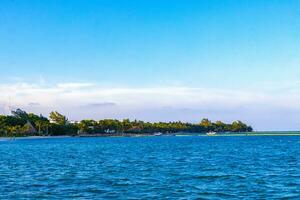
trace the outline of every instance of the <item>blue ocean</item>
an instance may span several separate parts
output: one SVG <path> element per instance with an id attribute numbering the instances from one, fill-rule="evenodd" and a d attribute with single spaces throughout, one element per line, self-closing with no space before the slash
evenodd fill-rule
<path id="1" fill-rule="evenodd" d="M 102 138 L 54 138 L 32 139 L 0 140 L 0 199 L 300 199 L 300 136 L 266 136 L 234 137 L 212 137 L 188 136 L 186 137 L 126 137 L 114 138 L 110 137 Z"/>

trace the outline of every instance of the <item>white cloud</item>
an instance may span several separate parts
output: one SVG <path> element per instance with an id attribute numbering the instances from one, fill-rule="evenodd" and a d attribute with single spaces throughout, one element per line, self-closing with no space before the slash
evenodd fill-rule
<path id="1" fill-rule="evenodd" d="M 82 89 L 94 86 L 96 85 L 92 83 L 76 83 L 72 82 L 74 83 L 61 83 L 57 84 L 57 88 L 64 89 Z"/>
<path id="2" fill-rule="evenodd" d="M 184 87 L 180 86 L 164 87 L 138 87 L 134 88 L 126 87 L 116 87 L 110 88 L 91 83 L 62 83 L 52 86 L 45 86 L 45 84 L 13 83 L 15 84 L 0 84 L 0 105 L 2 105 L 2 112 L 7 112 L 10 103 L 14 108 L 20 107 L 32 112 L 42 113 L 46 115 L 52 110 L 58 110 L 76 119 L 86 118 L 100 118 L 104 117 L 121 118 L 129 117 L 132 118 L 140 118 L 146 120 L 179 120 L 188 121 L 197 120 L 201 117 L 209 117 L 213 119 L 220 119 L 226 121 L 241 119 L 258 125 L 263 120 L 275 121 L 276 115 L 292 113 L 293 118 L 300 113 L 300 93 L 295 93 L 294 90 L 275 94 L 271 91 L 263 91 L 257 92 L 253 90 L 244 91 L 238 90 L 212 89 Z"/>

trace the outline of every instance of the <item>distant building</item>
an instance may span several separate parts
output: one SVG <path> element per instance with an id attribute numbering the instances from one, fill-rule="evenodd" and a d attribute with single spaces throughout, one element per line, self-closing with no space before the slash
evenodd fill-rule
<path id="1" fill-rule="evenodd" d="M 26 128 L 25 133 L 29 134 L 33 134 L 37 133 L 37 131 L 35 127 L 33 126 L 31 122 L 27 121 L 27 123 L 23 126 Z"/>

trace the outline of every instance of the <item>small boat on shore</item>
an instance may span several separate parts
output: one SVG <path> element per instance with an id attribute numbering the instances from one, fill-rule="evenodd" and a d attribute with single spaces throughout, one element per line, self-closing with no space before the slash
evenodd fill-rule
<path id="1" fill-rule="evenodd" d="M 164 134 L 160 132 L 156 132 L 158 133 L 154 133 L 154 136 L 162 136 Z"/>
<path id="2" fill-rule="evenodd" d="M 212 131 L 205 134 L 208 136 L 212 136 L 216 134 L 216 132 L 212 132 Z"/>

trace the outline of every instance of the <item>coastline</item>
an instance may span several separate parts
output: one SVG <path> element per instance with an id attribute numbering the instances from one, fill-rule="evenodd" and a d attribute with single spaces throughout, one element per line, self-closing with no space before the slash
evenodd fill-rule
<path id="1" fill-rule="evenodd" d="M 199 137 L 244 137 L 248 136 L 252 137 L 263 136 L 300 136 L 300 132 L 296 131 L 285 132 L 281 132 L 277 131 L 279 132 L 260 132 L 238 133 L 218 133 L 214 135 L 208 135 L 205 133 L 200 134 L 198 133 L 181 133 L 167 134 L 163 134 L 158 136 L 153 134 L 125 134 L 121 133 L 113 134 L 91 134 L 69 135 L 47 136 L 39 136 L 7 137 L 0 137 L 0 140 L 4 140 L 25 139 L 42 139 L 69 138 L 81 138 L 102 137 L 112 137 L 110 138 L 117 137 L 192 137 L 190 136 Z"/>

